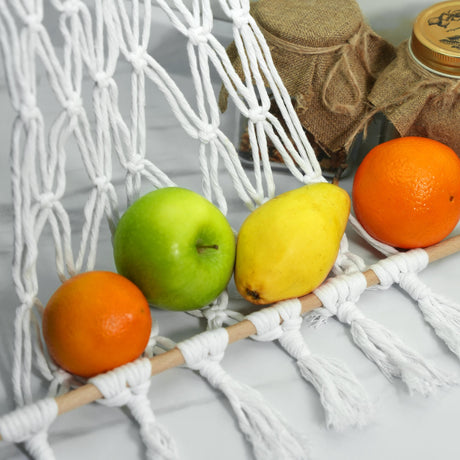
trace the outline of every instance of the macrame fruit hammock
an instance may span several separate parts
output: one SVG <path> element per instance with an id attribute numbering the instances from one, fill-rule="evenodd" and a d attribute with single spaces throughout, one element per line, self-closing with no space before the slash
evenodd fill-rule
<path id="1" fill-rule="evenodd" d="M 12 383 L 17 410 L 0 417 L 1 442 L 22 443 L 32 457 L 42 459 L 55 458 L 46 434 L 59 414 L 96 400 L 109 406 L 127 406 L 137 423 L 149 458 L 177 458 L 179 454 L 172 435 L 156 419 L 147 395 L 152 375 L 183 364 L 199 374 L 227 398 L 239 426 L 258 459 L 309 458 L 308 443 L 258 392 L 231 377 L 220 364 L 229 344 L 247 337 L 264 341 L 276 341 L 295 361 L 302 377 L 318 390 L 328 426 L 339 430 L 368 423 L 372 408 L 363 386 L 344 364 L 311 352 L 300 331 L 305 313 L 313 323 L 321 323 L 333 316 L 350 327 L 352 339 L 389 379 L 400 378 L 412 393 L 431 394 L 437 387 L 452 384 L 452 380 L 383 326 L 366 317 L 356 305 L 366 287 L 378 284 L 383 290 L 396 283 L 413 297 L 427 321 L 455 355 L 460 356 L 460 305 L 431 291 L 416 275 L 430 262 L 460 250 L 458 236 L 431 248 L 402 252 L 371 239 L 351 215 L 350 224 L 385 257 L 370 266 L 349 250 L 347 236 L 342 239 L 331 277 L 309 296 L 280 302 L 245 315 L 233 310 L 226 290 L 207 307 L 190 313 L 207 321 L 207 330 L 178 343 L 160 334 L 159 324 L 153 321 L 150 342 L 141 359 L 83 381 L 64 371 L 49 358 L 36 331 L 41 327 L 40 257 L 47 237 L 54 249 L 56 274 L 62 281 L 95 268 L 104 234 L 101 230 L 104 221 L 114 233 L 120 214 L 146 190 L 177 185 L 173 177 L 157 165 L 162 162 L 148 148 L 146 102 L 156 87 L 156 96 L 164 99 L 186 134 L 197 141 L 195 164 L 199 165 L 202 181 L 201 194 L 227 215 L 230 192 L 251 211 L 277 194 L 268 143 L 274 145 L 287 170 L 300 185 L 325 181 L 316 155 L 292 103 L 292 99 L 274 65 L 267 41 L 251 13 L 248 0 L 219 0 L 220 12 L 229 22 L 240 67 L 237 72 L 224 46 L 216 38 L 213 12 L 209 0 L 191 2 L 157 0 L 155 7 L 149 1 L 97 0 L 89 3 L 76 0 L 34 1 L 0 0 L 0 38 L 11 101 L 16 114 L 11 137 L 11 179 L 14 215 L 14 257 L 12 271 L 18 302 L 14 324 Z M 184 40 L 195 101 L 190 100 L 151 52 L 151 19 L 159 10 Z M 221 129 L 218 93 L 211 76 L 217 73 L 234 108 L 247 120 L 252 154 L 252 169 L 244 169 L 235 146 Z M 70 216 L 74 180 L 88 188 L 78 220 Z M 48 386 L 47 398 L 33 392 L 32 375 L 36 372 Z M 50 117 L 42 94 L 51 95 L 59 109 Z M 230 179 L 232 191 L 224 193 L 222 178 Z M 277 117 L 269 110 L 276 104 Z M 127 94 L 129 110 L 124 112 Z M 115 186 L 122 176 L 122 188 Z"/>

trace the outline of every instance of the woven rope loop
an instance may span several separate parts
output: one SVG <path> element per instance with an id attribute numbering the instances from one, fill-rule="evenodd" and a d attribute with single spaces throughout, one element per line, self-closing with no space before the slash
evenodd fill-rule
<path id="1" fill-rule="evenodd" d="M 281 318 L 282 322 L 280 326 L 282 331 L 282 333 L 278 339 L 283 348 L 285 349 L 288 354 L 298 361 L 312 354 L 307 346 L 300 332 L 300 330 L 303 320 L 301 314 L 301 302 L 297 299 L 290 299 L 288 300 L 279 302 L 273 306 Z"/>
<path id="2" fill-rule="evenodd" d="M 284 301 L 278 302 L 274 307 L 280 316 L 283 322 L 282 321 L 281 327 L 283 331 L 287 332 L 291 330 L 299 330 L 303 321 L 301 314 L 302 305 L 298 299 L 290 299 Z"/>
<path id="3" fill-rule="evenodd" d="M 280 324 L 280 316 L 276 309 L 268 308 L 251 313 L 245 318 L 253 323 L 257 332 L 251 336 L 254 340 L 263 341 L 272 341 L 279 338 L 283 334 L 283 330 Z"/>
<path id="4" fill-rule="evenodd" d="M 105 405 L 110 406 L 121 406 L 127 404 L 133 396 L 133 394 L 144 393 L 148 390 L 150 384 L 151 370 L 151 364 L 148 358 L 141 358 L 136 361 L 132 362 L 113 370 L 90 379 L 89 382 L 93 384 L 97 387 L 104 397 L 100 402 Z"/>
<path id="5" fill-rule="evenodd" d="M 177 346 L 183 354 L 186 364 L 193 369 L 198 370 L 209 360 L 218 362 L 223 358 L 225 350 L 228 345 L 228 334 L 226 330 L 222 328 L 213 330 L 209 330 L 178 343 Z"/>
<path id="6" fill-rule="evenodd" d="M 187 366 L 191 369 L 199 372 L 213 387 L 222 389 L 226 387 L 232 379 L 219 364 L 222 359 L 228 344 L 228 332 L 223 328 L 208 330 L 191 338 L 177 344 L 184 357 Z"/>
<path id="7" fill-rule="evenodd" d="M 355 305 L 361 295 L 367 287 L 367 282 L 365 277 L 360 271 L 349 275 L 342 275 L 329 279 L 314 291 L 315 293 L 329 313 L 336 316 L 339 321 L 349 324 L 353 321 L 357 319 L 363 318 L 363 315 Z"/>
<path id="8" fill-rule="evenodd" d="M 429 261 L 428 255 L 426 251 L 422 249 L 414 249 L 404 253 L 398 253 L 382 260 L 370 266 L 370 267 L 379 279 L 379 284 L 378 288 L 383 289 L 387 289 L 394 283 L 399 283 L 402 279 L 403 275 L 411 273 L 417 273 L 422 270 L 428 265 Z"/>
<path id="9" fill-rule="evenodd" d="M 0 418 L 0 433 L 3 440 L 16 443 L 23 442 L 41 432 L 46 431 L 49 426 L 55 419 L 58 413 L 58 409 L 56 401 L 52 398 L 47 398 L 30 405 L 24 406 Z"/>

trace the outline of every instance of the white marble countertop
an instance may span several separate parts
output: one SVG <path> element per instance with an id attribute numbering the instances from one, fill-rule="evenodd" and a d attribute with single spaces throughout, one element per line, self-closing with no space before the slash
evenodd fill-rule
<path id="1" fill-rule="evenodd" d="M 375 406 L 374 419 L 368 426 L 339 433 L 327 429 L 317 394 L 312 387 L 301 379 L 293 361 L 275 344 L 244 340 L 231 345 L 221 364 L 233 377 L 253 387 L 296 428 L 308 436 L 315 460 L 433 460 L 457 460 L 460 455 L 458 440 L 458 417 L 460 406 L 460 387 L 442 389 L 430 398 L 410 395 L 399 381 L 390 383 L 379 371 L 352 343 L 348 329 L 337 322 L 331 321 L 318 329 L 303 328 L 302 332 L 312 350 L 322 355 L 340 359 L 352 369 L 367 390 Z M 186 368 L 176 368 L 153 377 L 149 396 L 155 415 L 176 439 L 182 459 L 194 460 L 213 459 L 235 460 L 252 458 L 251 450 L 239 430 L 227 402 L 196 374 Z M 145 455 L 136 425 L 125 411 L 92 404 L 60 416 L 51 427 L 50 440 L 58 459 L 144 459 Z M 4 149 L 1 157 L 0 208 L 0 416 L 13 409 L 13 401 L 10 378 L 14 313 L 17 303 L 11 275 L 12 245 L 12 211 L 8 159 L 8 148 L 14 115 L 6 89 L 4 77 L 1 72 L 0 89 L 0 139 Z M 460 376 L 460 363 L 424 321 L 415 302 L 394 286 L 387 291 L 366 291 L 359 304 L 368 316 L 381 322 L 429 360 L 447 372 Z M 194 188 L 199 184 L 199 169 L 194 155 L 185 155 L 195 145 L 179 126 L 163 100 L 159 98 L 147 109 L 148 139 L 157 154 L 157 164 L 169 173 L 179 185 Z M 395 44 L 409 36 L 412 17 L 430 2 L 413 0 L 379 2 L 360 0 L 363 11 L 375 30 Z M 186 89 L 191 87 L 182 59 L 185 52 L 173 31 L 159 13 L 152 45 L 160 61 Z M 420 276 L 431 288 L 459 302 L 460 253 L 432 264 Z M 154 310 L 153 314 L 159 322 L 162 334 L 178 341 L 204 330 L 201 321 L 188 315 Z M 59 285 L 57 278 L 46 265 L 40 267 L 41 295 L 44 299 Z M 101 239 L 96 268 L 113 269 L 108 231 Z M 237 198 L 229 197 L 229 219 L 236 229 L 248 212 Z M 0 459 L 16 460 L 28 458 L 22 447 L 0 442 Z M 376 254 L 351 230 L 349 236 L 352 249 L 371 258 Z M 277 190 L 281 191 L 295 187 L 295 180 L 286 174 L 276 173 Z M 223 40 L 231 35 L 228 24 L 220 23 L 217 30 Z M 230 113 L 224 116 L 224 127 L 231 132 L 234 127 L 234 118 Z M 230 287 L 231 302 L 237 306 L 241 303 L 235 289 Z M 350 191 L 352 182 L 352 177 L 343 180 L 342 186 Z M 37 391 L 44 391 L 39 378 L 33 382 Z M 75 184 L 75 195 L 88 192 Z M 120 85 L 128 75 L 120 74 Z M 43 252 L 52 250 L 44 242 Z M 453 233 L 460 233 L 460 225 Z"/>

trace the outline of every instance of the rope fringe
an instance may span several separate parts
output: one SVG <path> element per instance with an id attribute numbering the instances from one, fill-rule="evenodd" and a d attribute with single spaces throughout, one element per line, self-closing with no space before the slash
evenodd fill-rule
<path id="1" fill-rule="evenodd" d="M 273 410 L 256 390 L 231 378 L 220 365 L 221 360 L 228 343 L 228 335 L 225 329 L 216 329 L 207 331 L 177 344 L 183 355 L 187 366 L 192 369 L 199 372 L 213 387 L 221 391 L 227 398 L 236 416 L 240 428 L 252 446 L 255 458 L 259 460 L 278 460 L 282 458 L 288 460 L 304 460 L 309 458 L 308 447 L 305 439 L 290 428 L 282 416 Z"/>
<path id="2" fill-rule="evenodd" d="M 295 299 L 279 302 L 272 309 L 259 311 L 246 316 L 255 326 L 258 334 L 252 337 L 257 340 L 273 340 L 277 339 L 282 348 L 296 361 L 301 376 L 314 387 L 319 394 L 322 405 L 325 411 L 327 426 L 338 431 L 342 431 L 350 427 L 361 427 L 367 425 L 372 415 L 372 405 L 366 392 L 352 372 L 343 364 L 336 360 L 313 355 L 306 344 L 300 331 L 302 322 L 300 301 Z"/>
<path id="3" fill-rule="evenodd" d="M 400 286 L 409 293 L 415 290 L 417 294 L 413 293 L 412 296 L 417 301 L 424 318 L 433 328 L 438 337 L 444 341 L 447 346 L 456 356 L 460 358 L 460 304 L 455 302 L 448 298 L 433 292 L 414 274 L 407 274 L 400 280 Z"/>
<path id="4" fill-rule="evenodd" d="M 366 287 L 367 283 L 363 273 L 356 273 L 352 275 L 331 278 L 314 291 L 326 309 L 341 322 L 350 325 L 351 335 L 356 345 L 362 350 L 365 355 L 375 363 L 386 377 L 391 381 L 394 377 L 399 378 L 406 384 L 410 393 L 419 393 L 426 396 L 430 395 L 437 388 L 455 383 L 455 379 L 446 375 L 430 364 L 417 353 L 409 348 L 397 337 L 383 326 L 371 319 L 365 317 L 355 304 Z"/>
<path id="5" fill-rule="evenodd" d="M 95 385 L 103 395 L 105 399 L 98 401 L 102 404 L 113 407 L 126 405 L 139 425 L 141 437 L 146 447 L 147 457 L 152 460 L 176 460 L 178 456 L 177 449 L 174 441 L 169 434 L 156 420 L 147 395 L 150 386 L 151 364 L 148 358 L 142 358 L 136 361 L 90 379 L 89 382 Z"/>
<path id="6" fill-rule="evenodd" d="M 395 282 L 416 301 L 426 322 L 431 325 L 438 336 L 456 356 L 460 358 L 460 304 L 434 292 L 420 280 L 417 274 L 427 266 L 429 262 L 427 252 L 422 249 L 416 249 L 403 253 L 399 253 L 382 260 L 370 267 L 380 280 L 380 289 L 387 289 Z"/>

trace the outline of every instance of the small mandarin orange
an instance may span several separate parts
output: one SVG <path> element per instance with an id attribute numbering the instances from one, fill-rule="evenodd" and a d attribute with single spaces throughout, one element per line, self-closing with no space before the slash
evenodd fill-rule
<path id="1" fill-rule="evenodd" d="M 451 233 L 460 219 L 460 159 L 452 149 L 437 141 L 426 138 L 407 136 L 385 142 L 373 148 L 367 155 L 356 171 L 352 192 L 353 206 L 356 217 L 367 232 L 377 240 L 398 248 L 408 248 L 425 247 L 439 242 Z"/>
<path id="2" fill-rule="evenodd" d="M 152 320 L 148 303 L 139 288 L 123 276 L 107 271 L 91 271 L 74 276 L 62 284 L 54 293 L 49 300 L 44 311 L 42 321 L 44 338 L 49 354 L 59 366 L 71 373 L 83 377 L 90 377 L 135 360 L 143 353 L 150 336 Z"/>

